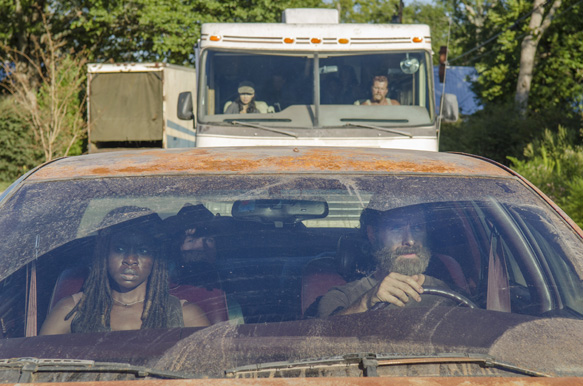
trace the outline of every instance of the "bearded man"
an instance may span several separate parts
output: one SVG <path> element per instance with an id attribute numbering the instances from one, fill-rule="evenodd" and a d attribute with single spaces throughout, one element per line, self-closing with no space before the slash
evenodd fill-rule
<path id="1" fill-rule="evenodd" d="M 323 317 L 334 315 L 343 315 L 368 311 L 378 303 L 388 303 L 401 307 L 417 303 L 418 306 L 435 305 L 435 298 L 423 297 L 423 286 L 449 288 L 443 281 L 424 274 L 429 264 L 431 257 L 428 241 L 425 215 L 420 205 L 381 211 L 366 208 L 361 215 L 361 230 L 369 240 L 376 265 L 372 274 L 363 278 L 332 289 L 322 297 L 318 305 L 318 316 Z"/>

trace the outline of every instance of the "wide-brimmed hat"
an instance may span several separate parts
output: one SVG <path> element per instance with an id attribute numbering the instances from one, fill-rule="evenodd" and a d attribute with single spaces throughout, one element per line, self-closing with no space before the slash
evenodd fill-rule
<path id="1" fill-rule="evenodd" d="M 165 235 L 161 219 L 158 214 L 154 212 L 150 209 L 145 207 L 131 206 L 122 206 L 109 211 L 104 217 L 98 225 L 96 230 L 99 234 L 110 233 L 114 231 L 120 231 L 129 229 L 133 230 L 137 230 L 145 232 L 150 236 L 156 239 L 163 239 Z"/>
<path id="2" fill-rule="evenodd" d="M 241 94 L 254 94 L 255 92 L 255 87 L 253 83 L 249 81 L 244 81 L 240 83 L 238 87 L 238 93 Z"/>
<path id="3" fill-rule="evenodd" d="M 215 235 L 221 232 L 222 227 L 224 226 L 220 216 L 216 216 L 202 204 L 197 204 L 185 203 L 176 215 L 168 217 L 164 221 L 164 226 L 169 234 L 174 234 L 185 231 L 189 229 L 196 229 L 194 236 L 198 237 Z"/>

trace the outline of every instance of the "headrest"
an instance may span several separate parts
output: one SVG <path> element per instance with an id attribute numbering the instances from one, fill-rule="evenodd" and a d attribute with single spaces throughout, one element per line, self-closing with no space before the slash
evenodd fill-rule
<path id="1" fill-rule="evenodd" d="M 371 253 L 371 247 L 369 242 L 362 237 L 360 233 L 354 233 L 341 236 L 337 245 L 337 251 L 335 257 L 337 270 L 340 275 L 348 281 L 352 281 L 369 274 L 374 268 L 374 262 Z"/>

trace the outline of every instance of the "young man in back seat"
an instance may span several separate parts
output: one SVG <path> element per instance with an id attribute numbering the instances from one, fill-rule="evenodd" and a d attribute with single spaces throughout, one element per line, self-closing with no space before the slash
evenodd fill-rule
<path id="1" fill-rule="evenodd" d="M 170 280 L 175 284 L 181 284 L 192 285 L 209 289 L 221 288 L 221 281 L 216 264 L 217 260 L 217 247 L 215 237 L 228 231 L 229 225 L 229 219 L 214 215 L 202 204 L 194 205 L 187 202 L 177 214 L 164 220 L 166 230 L 171 239 L 171 253 L 173 260 L 170 272 Z"/>

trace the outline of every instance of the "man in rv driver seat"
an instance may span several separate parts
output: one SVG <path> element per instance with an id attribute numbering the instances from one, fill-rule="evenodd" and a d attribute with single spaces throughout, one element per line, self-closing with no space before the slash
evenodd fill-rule
<path id="1" fill-rule="evenodd" d="M 370 243 L 375 267 L 373 273 L 360 279 L 332 289 L 321 298 L 318 307 L 318 316 L 343 315 L 369 311 L 379 303 L 389 303 L 397 307 L 434 305 L 445 298 L 423 297 L 424 286 L 448 289 L 449 286 L 437 278 L 424 274 L 432 258 L 428 243 L 425 214 L 421 204 L 382 211 L 373 209 L 369 203 L 369 207 L 363 210 L 360 220 L 361 230 Z"/>
<path id="2" fill-rule="evenodd" d="M 387 77 L 383 75 L 373 77 L 371 89 L 371 98 L 364 101 L 359 100 L 353 103 L 356 105 L 371 105 L 375 106 L 380 105 L 401 105 L 398 101 L 394 99 L 386 98 L 389 91 L 389 82 Z"/>

